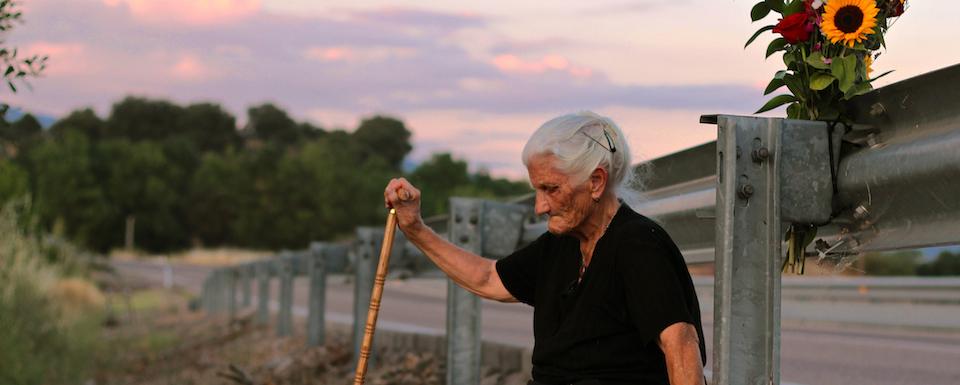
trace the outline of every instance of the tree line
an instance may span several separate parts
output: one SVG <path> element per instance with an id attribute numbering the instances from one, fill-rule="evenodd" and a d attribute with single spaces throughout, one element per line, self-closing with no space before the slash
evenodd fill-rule
<path id="1" fill-rule="evenodd" d="M 443 213 L 450 196 L 510 197 L 530 192 L 527 183 L 494 178 L 484 172 L 468 173 L 467 163 L 448 154 L 437 154 L 406 174 L 402 163 L 411 150 L 410 132 L 401 120 L 380 115 L 363 120 L 353 131 L 329 130 L 292 119 L 284 109 L 269 103 L 248 108 L 246 124 L 238 130 L 236 117 L 215 103 L 199 103 L 183 106 L 164 100 L 128 97 L 115 103 L 104 119 L 90 109 L 75 110 L 45 129 L 29 113 L 14 122 L 0 121 L 0 201 L 26 195 L 32 197 L 32 215 L 40 228 L 63 236 L 87 248 L 102 252 L 123 246 L 131 238 L 137 248 L 151 252 L 166 252 L 197 246 L 230 246 L 271 249 L 305 247 L 310 241 L 335 239 L 350 234 L 357 225 L 380 225 L 383 220 L 382 189 L 391 177 L 405 176 L 424 190 L 424 216 Z"/>

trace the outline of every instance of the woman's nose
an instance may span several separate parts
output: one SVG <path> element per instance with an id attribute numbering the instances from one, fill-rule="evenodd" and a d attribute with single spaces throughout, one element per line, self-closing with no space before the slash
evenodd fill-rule
<path id="1" fill-rule="evenodd" d="M 549 213 L 550 209 L 549 205 L 544 197 L 542 197 L 542 193 L 537 192 L 535 199 L 535 212 L 537 216 L 543 215 Z"/>

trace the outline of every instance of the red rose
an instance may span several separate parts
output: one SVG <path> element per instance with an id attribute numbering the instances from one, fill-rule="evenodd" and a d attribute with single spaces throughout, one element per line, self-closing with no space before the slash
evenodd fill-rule
<path id="1" fill-rule="evenodd" d="M 808 14 L 804 12 L 799 12 L 790 15 L 780 20 L 773 30 L 774 33 L 779 33 L 785 38 L 788 43 L 793 44 L 807 40 L 810 34 L 810 28 L 808 28 L 809 20 Z"/>
<path id="2" fill-rule="evenodd" d="M 903 2 L 901 2 L 895 6 L 891 11 L 891 13 L 887 16 L 890 17 L 897 17 L 901 15 L 905 12 L 905 6 Z"/>

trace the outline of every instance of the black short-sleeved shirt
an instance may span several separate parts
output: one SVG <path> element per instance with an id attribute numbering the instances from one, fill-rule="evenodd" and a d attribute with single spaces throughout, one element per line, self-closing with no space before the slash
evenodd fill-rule
<path id="1" fill-rule="evenodd" d="M 528 246 L 497 262 L 496 269 L 506 289 L 518 300 L 534 307 L 533 379 L 546 384 L 563 384 L 592 379 L 611 384 L 669 384 L 664 356 L 656 342 L 661 330 L 677 322 L 687 322 L 695 325 L 700 341 L 701 360 L 706 361 L 699 305 L 691 278 L 679 249 L 659 225 L 623 204 L 596 246 L 590 263 L 580 283 L 576 284 L 580 266 L 579 241 L 573 237 L 546 233 Z"/>

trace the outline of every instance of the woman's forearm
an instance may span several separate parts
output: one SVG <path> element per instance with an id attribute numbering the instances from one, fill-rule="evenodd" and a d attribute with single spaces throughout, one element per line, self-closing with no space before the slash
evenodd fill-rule
<path id="1" fill-rule="evenodd" d="M 505 288 L 500 280 L 495 268 L 495 261 L 477 255 L 458 247 L 439 235 L 420 221 L 419 223 L 401 227 L 407 238 L 411 242 L 427 256 L 442 271 L 455 282 L 469 291 L 485 298 L 500 301 L 511 302 L 516 301 Z"/>

